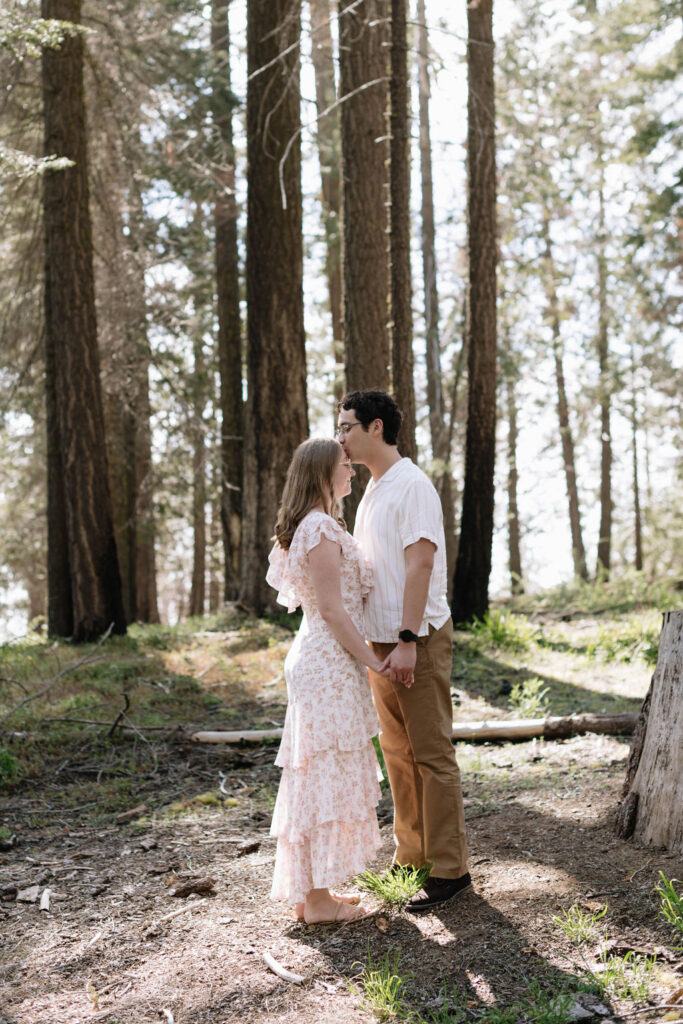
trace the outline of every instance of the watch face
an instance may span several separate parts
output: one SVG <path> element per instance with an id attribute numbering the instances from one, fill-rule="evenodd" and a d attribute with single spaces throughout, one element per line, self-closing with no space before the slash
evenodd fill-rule
<path id="1" fill-rule="evenodd" d="M 406 629 L 399 631 L 398 635 L 399 639 L 404 642 L 417 642 L 418 638 L 411 630 Z"/>

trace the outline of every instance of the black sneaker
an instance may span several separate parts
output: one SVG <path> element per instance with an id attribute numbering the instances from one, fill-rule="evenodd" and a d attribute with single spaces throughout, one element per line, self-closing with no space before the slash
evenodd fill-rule
<path id="1" fill-rule="evenodd" d="M 406 906 L 406 910 L 412 913 L 418 913 L 430 910 L 434 907 L 443 904 L 460 895 L 472 886 L 471 875 L 467 873 L 457 879 L 447 879 L 430 876 L 425 882 L 421 890 L 409 900 Z"/>

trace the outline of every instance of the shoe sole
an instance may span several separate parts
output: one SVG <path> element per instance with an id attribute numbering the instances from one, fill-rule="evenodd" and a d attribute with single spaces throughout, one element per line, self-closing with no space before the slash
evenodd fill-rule
<path id="1" fill-rule="evenodd" d="M 421 905 L 411 905 L 409 902 L 405 907 L 405 911 L 412 913 L 420 913 L 427 912 L 437 906 L 441 906 L 458 898 L 472 889 L 472 882 L 470 884 L 445 899 L 432 901 Z"/>

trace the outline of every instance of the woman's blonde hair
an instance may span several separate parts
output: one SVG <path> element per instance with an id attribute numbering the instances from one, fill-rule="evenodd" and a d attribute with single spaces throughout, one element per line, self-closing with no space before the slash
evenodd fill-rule
<path id="1" fill-rule="evenodd" d="M 275 526 L 275 539 L 284 550 L 289 549 L 295 530 L 306 514 L 319 505 L 341 525 L 345 527 L 339 499 L 335 496 L 333 482 L 334 472 L 344 451 L 336 440 L 329 439 L 309 439 L 300 444 L 293 456 L 289 466 Z"/>

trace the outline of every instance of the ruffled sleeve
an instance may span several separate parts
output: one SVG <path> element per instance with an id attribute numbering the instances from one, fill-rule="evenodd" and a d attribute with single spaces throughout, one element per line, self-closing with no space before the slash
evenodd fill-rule
<path id="1" fill-rule="evenodd" d="M 269 555 L 269 567 L 266 577 L 267 583 L 277 591 L 277 602 L 285 606 L 289 613 L 293 613 L 302 601 L 289 565 L 289 552 L 285 551 L 276 541 Z"/>
<path id="2" fill-rule="evenodd" d="M 292 545 L 298 549 L 301 555 L 305 555 L 318 546 L 324 537 L 340 545 L 343 552 L 345 548 L 344 540 L 348 536 L 345 531 L 334 519 L 322 512 L 314 512 L 305 517 L 297 529 Z"/>

